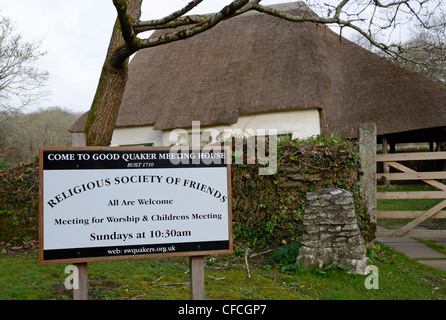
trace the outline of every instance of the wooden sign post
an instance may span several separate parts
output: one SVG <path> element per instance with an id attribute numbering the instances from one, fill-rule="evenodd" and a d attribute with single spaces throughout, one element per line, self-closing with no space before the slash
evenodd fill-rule
<path id="1" fill-rule="evenodd" d="M 232 252 L 231 180 L 229 162 L 229 149 L 218 147 L 206 149 L 178 148 L 122 148 L 74 147 L 70 148 L 40 148 L 40 189 L 39 264 L 73 263 L 76 267 L 75 281 L 78 286 L 73 293 L 73 299 L 88 299 L 88 261 L 99 261 L 186 256 L 190 258 L 191 299 L 204 299 L 204 256 L 210 254 L 223 254 Z"/>
<path id="2" fill-rule="evenodd" d="M 77 263 L 75 264 L 74 265 L 75 269 L 74 267 L 75 272 L 73 274 L 73 283 L 76 284 L 73 288 L 73 300 L 88 300 L 88 263 Z"/>
<path id="3" fill-rule="evenodd" d="M 204 280 L 205 282 L 204 273 L 205 265 L 204 256 L 189 257 L 190 279 L 190 296 L 191 300 L 205 300 L 205 285 Z"/>

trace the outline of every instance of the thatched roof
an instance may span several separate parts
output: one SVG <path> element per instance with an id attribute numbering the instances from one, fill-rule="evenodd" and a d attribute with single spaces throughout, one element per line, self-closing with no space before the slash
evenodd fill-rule
<path id="1" fill-rule="evenodd" d="M 397 64 L 370 52 L 343 38 L 325 26 L 312 23 L 293 23 L 263 14 L 251 12 L 241 16 L 225 21 L 208 31 L 186 40 L 139 51 L 130 63 L 128 81 L 115 127 L 154 125 L 154 129 L 166 130 L 181 127 L 190 127 L 193 120 L 200 120 L 202 125 L 232 124 L 237 122 L 238 115 L 296 109 L 321 108 L 322 134 L 335 132 L 345 138 L 356 137 L 359 123 L 372 122 L 377 124 L 378 134 L 384 134 L 446 126 L 446 87 L 414 72 L 401 69 Z M 273 6 L 296 13 L 309 11 L 301 1 Z M 81 120 L 71 128 L 83 127 Z"/>

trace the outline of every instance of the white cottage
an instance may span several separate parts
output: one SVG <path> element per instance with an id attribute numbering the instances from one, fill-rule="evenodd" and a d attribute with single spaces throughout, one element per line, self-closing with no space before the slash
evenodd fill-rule
<path id="1" fill-rule="evenodd" d="M 201 130 L 201 144 L 217 139 L 226 129 L 233 133 L 263 135 L 274 129 L 278 133 L 304 138 L 314 135 L 335 133 L 344 138 L 356 138 L 359 123 L 376 122 L 379 138 L 386 136 L 388 140 L 433 141 L 445 140 L 446 112 L 446 87 L 414 72 L 402 69 L 395 63 L 372 53 L 341 37 L 326 26 L 312 23 L 293 23 L 256 12 L 249 12 L 235 18 L 225 21 L 208 31 L 182 41 L 139 51 L 129 65 L 129 77 L 115 127 L 111 144 L 115 146 L 127 146 L 144 145 L 165 146 L 177 143 L 190 143 L 191 130 Z M 314 15 L 302 1 L 275 5 L 279 9 L 302 15 Z M 87 116 L 83 115 L 70 129 L 75 137 L 81 136 Z"/>

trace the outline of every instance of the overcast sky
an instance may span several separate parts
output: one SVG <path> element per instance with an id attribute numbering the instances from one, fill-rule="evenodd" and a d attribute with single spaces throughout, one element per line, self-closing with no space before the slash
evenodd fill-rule
<path id="1" fill-rule="evenodd" d="M 11 18 L 15 24 L 17 32 L 23 35 L 24 39 L 33 41 L 38 40 L 42 41 L 41 49 L 48 53 L 39 60 L 38 66 L 43 70 L 47 70 L 50 74 L 51 78 L 47 85 L 52 95 L 39 102 L 39 107 L 45 108 L 55 106 L 63 107 L 71 111 L 80 112 L 88 111 L 92 102 L 112 30 L 116 17 L 116 12 L 111 0 L 12 0 L 0 0 L 0 14 Z M 190 0 L 143 0 L 142 19 L 150 19 L 162 17 L 185 6 Z M 192 12 L 206 13 L 214 12 L 232 1 L 229 0 L 206 0 Z M 286 0 L 263 0 L 262 4 L 271 4 L 289 2 Z M 38 108 L 34 107 L 25 111 L 33 111 Z"/>

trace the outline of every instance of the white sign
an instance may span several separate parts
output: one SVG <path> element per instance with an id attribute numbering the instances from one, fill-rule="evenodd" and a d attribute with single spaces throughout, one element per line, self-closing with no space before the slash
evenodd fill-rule
<path id="1" fill-rule="evenodd" d="M 164 148 L 71 148 L 67 149 L 41 148 L 40 153 L 40 178 L 41 188 L 40 211 L 40 260 L 42 264 L 168 256 L 189 256 L 232 252 L 232 228 L 230 185 L 230 171 L 227 162 L 227 149 L 223 149 L 174 151 Z"/>

